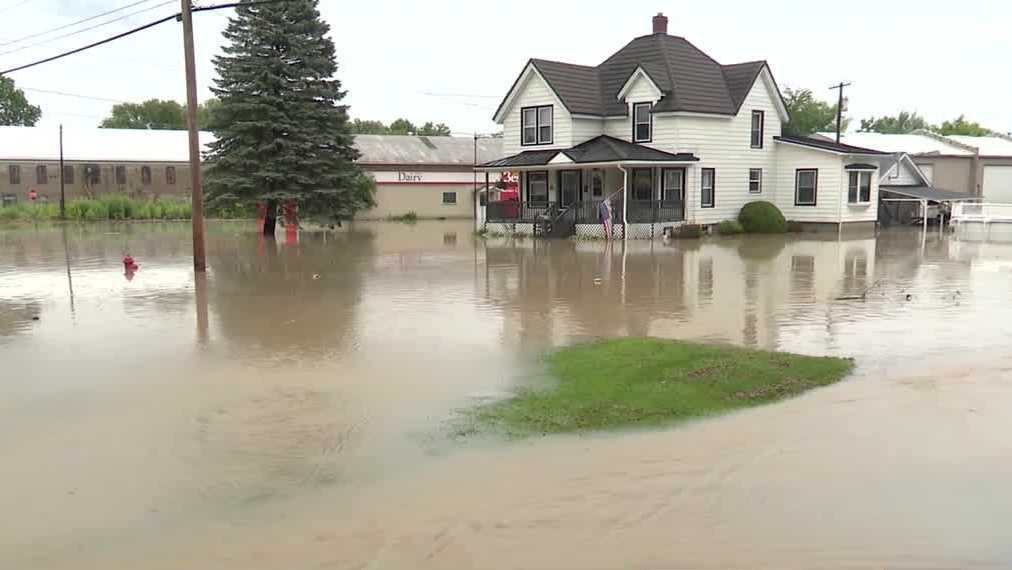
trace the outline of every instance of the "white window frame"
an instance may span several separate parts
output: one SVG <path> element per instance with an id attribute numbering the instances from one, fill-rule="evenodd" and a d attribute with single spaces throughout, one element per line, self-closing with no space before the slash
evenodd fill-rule
<path id="1" fill-rule="evenodd" d="M 715 202 L 716 174 L 716 168 L 701 168 L 700 189 L 700 194 L 701 198 L 700 205 L 701 208 L 715 208 Z M 707 188 L 706 181 L 706 174 L 710 174 L 710 184 Z M 706 201 L 706 193 L 709 192 L 709 202 Z"/>
<path id="2" fill-rule="evenodd" d="M 848 204 L 857 205 L 869 205 L 871 202 L 871 197 L 873 189 L 873 180 L 872 176 L 874 172 L 873 170 L 850 170 L 848 173 Z M 867 176 L 868 198 L 862 201 L 861 190 L 861 181 L 864 176 Z M 851 200 L 850 193 L 851 187 L 856 178 L 855 194 L 856 200 Z"/>
<path id="3" fill-rule="evenodd" d="M 639 143 L 642 142 L 651 142 L 652 138 L 652 123 L 653 117 L 651 111 L 652 104 L 649 102 L 632 103 L 632 131 L 633 142 Z M 646 121 L 638 121 L 637 116 L 638 109 L 646 107 L 647 116 Z M 638 129 L 640 125 L 646 125 L 647 129 L 647 134 L 646 138 L 638 138 Z"/>
<path id="4" fill-rule="evenodd" d="M 751 194 L 762 194 L 762 188 L 763 168 L 750 168 L 748 174 L 748 192 Z M 755 174 L 758 173 L 758 177 L 756 181 L 756 190 L 752 190 L 753 178 L 753 174 Z"/>
<path id="5" fill-rule="evenodd" d="M 764 149 L 764 137 L 765 115 L 764 111 L 760 110 L 753 110 L 751 115 L 750 132 L 750 147 L 753 149 Z M 756 120 L 758 117 L 758 127 L 756 124 Z M 756 142 L 757 138 L 758 133 L 758 142 Z"/>
<path id="6" fill-rule="evenodd" d="M 521 146 L 527 146 L 548 145 L 553 143 L 554 135 L 554 105 L 525 106 L 521 110 Z M 529 142 L 525 135 L 527 130 L 533 128 L 534 132 L 533 142 Z M 528 124 L 527 115 L 532 110 L 534 114 L 534 125 Z M 542 113 L 547 109 L 547 121 L 542 121 Z M 542 137 L 542 129 L 548 128 L 547 137 Z"/>
<path id="7" fill-rule="evenodd" d="M 817 206 L 818 176 L 818 168 L 800 168 L 796 170 L 795 188 L 794 205 L 804 207 L 813 207 Z M 802 174 L 811 174 L 814 176 L 812 188 L 812 197 L 810 202 L 802 202 L 800 198 L 800 191 L 801 189 L 800 182 Z"/>

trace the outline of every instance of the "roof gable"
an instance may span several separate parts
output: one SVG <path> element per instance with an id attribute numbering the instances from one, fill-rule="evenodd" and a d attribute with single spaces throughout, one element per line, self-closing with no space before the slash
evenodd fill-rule
<path id="1" fill-rule="evenodd" d="M 634 89 L 639 82 L 646 82 L 655 100 L 660 99 L 664 94 L 647 72 L 639 65 L 629 77 L 623 85 L 616 97 L 621 102 L 625 102 L 628 96 Z"/>

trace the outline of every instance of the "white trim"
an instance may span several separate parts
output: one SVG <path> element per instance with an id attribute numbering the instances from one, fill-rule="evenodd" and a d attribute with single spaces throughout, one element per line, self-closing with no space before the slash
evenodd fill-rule
<path id="1" fill-rule="evenodd" d="M 659 100 L 663 94 L 656 84 L 641 66 L 638 66 L 630 75 L 617 94 L 617 100 L 623 102 L 634 84 L 636 79 L 640 76 L 646 79 L 653 92 L 652 94 L 655 98 L 655 100 Z"/>
<path id="2" fill-rule="evenodd" d="M 762 69 L 759 74 L 768 90 L 775 96 L 771 97 L 782 122 L 785 123 L 789 122 L 789 115 L 783 100 L 782 95 L 779 91 L 773 78 L 768 65 L 764 64 Z"/>
<path id="3" fill-rule="evenodd" d="M 692 160 L 684 161 L 624 161 L 581 163 L 573 162 L 553 165 L 551 161 L 545 165 L 513 166 L 488 167 L 476 166 L 474 170 L 478 172 L 491 172 L 514 171 L 518 172 L 552 170 L 557 169 L 588 168 L 596 168 L 630 166 L 636 167 L 643 166 L 654 166 L 658 167 L 671 166 L 683 166 L 690 168 L 700 161 Z M 559 154 L 564 154 L 560 149 Z"/>
<path id="4" fill-rule="evenodd" d="M 762 194 L 763 188 L 764 169 L 760 167 L 760 168 L 748 168 L 747 185 L 747 190 L 749 195 L 758 194 Z M 752 176 L 751 176 L 753 172 L 759 172 L 758 185 L 758 190 L 753 192 L 751 189 Z"/>
<path id="5" fill-rule="evenodd" d="M 930 187 L 933 183 L 920 168 L 909 154 L 904 153 L 901 160 L 906 160 L 912 169 L 915 174 L 920 180 L 922 184 Z"/>
<path id="6" fill-rule="evenodd" d="M 694 112 L 678 111 L 665 111 L 653 113 L 655 117 L 686 117 L 703 118 L 724 119 L 728 120 L 733 119 L 736 115 Z"/>
<path id="7" fill-rule="evenodd" d="M 556 156 L 551 159 L 548 164 L 573 164 L 573 161 L 563 152 L 559 152 Z"/>
<path id="8" fill-rule="evenodd" d="M 631 103 L 632 133 L 632 143 L 652 142 L 654 126 L 653 124 L 652 109 L 653 103 L 646 101 L 641 102 L 635 102 Z M 647 120 L 644 122 L 639 122 L 636 117 L 637 107 L 647 106 Z M 638 138 L 638 125 L 645 124 L 648 129 L 647 138 Z"/>
<path id="9" fill-rule="evenodd" d="M 528 62 L 514 86 L 507 96 L 497 114 L 493 117 L 493 121 L 498 124 L 503 124 L 507 115 L 515 103 L 520 93 L 524 90 L 532 75 L 538 77 L 552 94 L 557 104 L 568 111 L 568 107 L 566 107 L 561 98 L 551 85 L 536 68 L 533 62 Z M 554 138 L 554 123 L 553 125 L 553 140 Z"/>
<path id="10" fill-rule="evenodd" d="M 872 174 L 875 170 L 867 169 L 851 169 L 846 171 L 848 174 L 846 178 L 846 189 L 847 193 L 846 202 L 849 206 L 866 206 L 871 204 L 871 198 L 874 188 L 874 182 Z M 849 190 L 850 186 L 849 182 L 851 172 L 858 175 L 856 191 L 856 201 L 851 201 L 849 195 Z M 861 174 L 867 173 L 869 186 L 868 200 L 861 200 Z"/>

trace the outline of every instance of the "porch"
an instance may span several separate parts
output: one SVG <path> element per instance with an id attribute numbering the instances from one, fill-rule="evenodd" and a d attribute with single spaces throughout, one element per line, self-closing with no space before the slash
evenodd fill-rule
<path id="1" fill-rule="evenodd" d="M 516 181 L 515 185 L 503 188 L 486 201 L 482 223 L 485 227 L 507 225 L 510 233 L 528 233 L 550 237 L 567 237 L 575 234 L 604 237 L 604 212 L 601 203 L 608 202 L 611 211 L 610 218 L 616 229 L 613 237 L 628 237 L 625 226 L 648 225 L 635 233 L 655 235 L 653 225 L 678 223 L 685 220 L 690 169 L 698 159 L 690 154 L 674 154 L 608 137 L 600 136 L 570 149 L 529 151 L 479 166 L 478 171 L 484 172 L 487 180 L 492 176 Z"/>

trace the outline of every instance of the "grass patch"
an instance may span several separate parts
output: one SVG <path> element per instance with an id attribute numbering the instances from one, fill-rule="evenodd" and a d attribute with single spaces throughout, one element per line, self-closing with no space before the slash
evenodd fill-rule
<path id="1" fill-rule="evenodd" d="M 392 222 L 415 223 L 418 219 L 417 213 L 411 211 L 401 215 L 391 215 L 387 216 L 386 220 Z"/>
<path id="2" fill-rule="evenodd" d="M 106 194 L 93 199 L 78 199 L 68 200 L 66 204 L 66 218 L 72 221 L 145 220 L 187 220 L 191 218 L 191 202 L 186 198 L 169 197 L 152 199 L 144 198 L 134 198 L 119 194 Z M 0 221 L 17 222 L 31 222 L 54 221 L 59 219 L 59 207 L 57 202 L 20 203 L 0 208 Z M 209 219 L 239 219 L 256 217 L 255 207 L 241 204 L 208 207 L 205 213 Z"/>
<path id="3" fill-rule="evenodd" d="M 514 397 L 475 408 L 468 413 L 477 429 L 487 428 L 517 435 L 568 432 L 657 425 L 769 403 L 800 394 L 810 389 L 839 381 L 853 369 L 851 359 L 807 356 L 648 338 L 627 338 L 601 341 L 562 349 L 547 356 L 548 372 L 557 382 L 549 389 L 522 389 Z"/>

